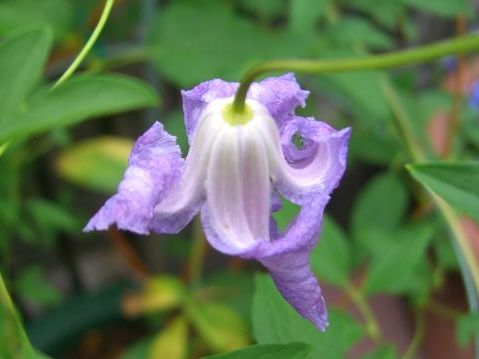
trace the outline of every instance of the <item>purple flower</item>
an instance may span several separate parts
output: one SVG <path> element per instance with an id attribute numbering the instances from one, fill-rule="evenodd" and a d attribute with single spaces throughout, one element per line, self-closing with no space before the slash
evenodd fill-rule
<path id="1" fill-rule="evenodd" d="M 308 92 L 301 90 L 292 74 L 266 79 L 251 86 L 244 114 L 239 115 L 232 112 L 231 105 L 238 84 L 215 80 L 205 82 L 188 91 L 182 91 L 186 128 L 191 148 L 184 160 L 173 137 L 166 133 L 160 123 L 154 124 L 136 143 L 131 153 L 127 170 L 118 190 L 89 222 L 85 230 L 104 230 L 114 223 L 119 228 L 146 235 L 151 231 L 159 233 L 178 233 L 199 211 L 207 239 L 212 246 L 225 254 L 258 260 L 267 268 L 282 295 L 301 315 L 309 320 L 320 330 L 324 330 L 328 324 L 325 304 L 317 281 L 311 270 L 309 261 L 310 253 L 318 240 L 324 209 L 345 170 L 350 129 L 336 130 L 322 122 L 293 115 L 298 104 L 304 106 Z M 300 206 L 300 212 L 284 231 L 279 231 L 271 214 L 279 209 L 279 195 Z M 293 144 L 293 137 L 301 137 L 302 145 Z"/>
<path id="2" fill-rule="evenodd" d="M 479 111 L 479 81 L 477 81 L 473 83 L 470 90 L 469 100 L 469 104 L 470 108 L 474 110 Z"/>

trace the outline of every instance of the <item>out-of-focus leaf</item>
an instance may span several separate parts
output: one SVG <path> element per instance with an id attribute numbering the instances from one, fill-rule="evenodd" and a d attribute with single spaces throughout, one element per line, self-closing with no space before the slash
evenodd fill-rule
<path id="1" fill-rule="evenodd" d="M 394 359 L 398 358 L 396 351 L 396 349 L 391 345 L 385 345 L 374 351 L 361 356 L 361 359 Z"/>
<path id="2" fill-rule="evenodd" d="M 193 325 L 198 333 L 213 351 L 220 352 L 234 350 L 246 346 L 249 341 L 245 325 L 238 314 L 229 307 L 221 303 L 207 302 L 190 302 L 187 306 L 187 313 Z"/>
<path id="3" fill-rule="evenodd" d="M 273 217 L 277 225 L 279 230 L 284 230 L 295 217 L 299 213 L 300 207 L 297 205 L 289 201 L 282 197 L 281 198 L 281 207 L 279 211 L 273 213 Z"/>
<path id="4" fill-rule="evenodd" d="M 74 144 L 66 149 L 58 156 L 55 167 L 58 173 L 66 179 L 80 186 L 106 193 L 113 193 L 115 192 L 122 177 L 128 161 L 128 157 L 133 146 L 133 142 L 131 139 L 109 136 L 104 136 L 85 140 Z"/>
<path id="5" fill-rule="evenodd" d="M 106 323 L 121 320 L 122 316 L 119 303 L 122 295 L 129 285 L 122 283 L 118 283 L 113 286 L 104 286 L 98 291 L 78 294 L 63 301 L 60 305 L 53 308 L 41 316 L 29 322 L 26 327 L 32 343 L 38 348 L 47 352 L 54 352 L 58 350 L 73 338 L 79 338 L 83 333 L 92 328 L 104 326 Z"/>
<path id="6" fill-rule="evenodd" d="M 364 286 L 365 291 L 370 294 L 380 292 L 399 293 L 403 293 L 408 291 L 414 283 L 417 268 L 424 259 L 425 251 L 432 238 L 434 232 L 433 227 L 427 224 L 422 223 L 413 226 L 405 227 L 396 230 L 392 241 L 380 255 L 373 258 L 369 268 L 369 275 Z"/>
<path id="7" fill-rule="evenodd" d="M 346 239 L 342 230 L 331 218 L 326 216 L 324 219 L 320 242 L 313 251 L 311 255 L 311 264 L 314 271 L 321 279 L 338 286 L 342 286 L 346 285 L 352 265 L 352 255 L 350 246 Z"/>
<path id="8" fill-rule="evenodd" d="M 52 91 L 45 88 L 34 94 L 24 112 L 15 119 L 4 124 L 0 129 L 0 143 L 9 139 L 28 136 L 75 123 L 86 119 L 155 105 L 158 101 L 154 90 L 143 82 L 127 76 L 110 74 L 100 75 L 79 75 L 72 78 L 64 84 Z"/>
<path id="9" fill-rule="evenodd" d="M 371 180 L 358 196 L 353 207 L 352 220 L 351 226 L 353 234 L 358 237 L 363 232 L 372 228 L 383 230 L 392 230 L 398 226 L 404 215 L 407 207 L 408 201 L 407 192 L 399 178 L 392 173 L 385 173 L 376 176 Z"/>
<path id="10" fill-rule="evenodd" d="M 66 0 L 3 0 L 0 4 L 0 35 L 27 26 L 39 27 L 47 25 L 53 30 L 56 37 L 59 38 L 64 35 L 66 31 L 69 27 L 71 22 L 73 13 L 70 2 Z"/>
<path id="11" fill-rule="evenodd" d="M 284 13 L 286 9 L 286 5 L 284 1 L 270 0 L 264 0 L 260 1 L 254 0 L 240 0 L 241 5 L 246 9 L 252 12 L 257 15 L 261 18 L 266 19 L 271 19 L 275 17 L 280 16 Z"/>
<path id="12" fill-rule="evenodd" d="M 333 0 L 291 0 L 289 3 L 289 24 L 293 33 L 302 34 L 312 32 L 315 24 L 318 19 L 324 16 L 327 8 L 332 1 Z"/>
<path id="13" fill-rule="evenodd" d="M 254 289 L 253 277 L 250 272 L 242 271 L 221 271 L 212 274 L 205 278 L 205 286 L 198 291 L 205 290 L 215 294 L 215 299 L 235 309 L 242 317 L 250 328 L 251 310 L 251 305 Z"/>
<path id="14" fill-rule="evenodd" d="M 282 345 L 275 344 L 257 345 L 238 350 L 233 352 L 211 356 L 207 357 L 203 359 L 303 359 L 307 358 L 311 349 L 309 345 L 302 343 L 291 343 Z"/>
<path id="15" fill-rule="evenodd" d="M 183 110 L 178 109 L 167 116 L 164 122 L 164 127 L 166 131 L 177 138 L 177 142 L 180 147 L 181 151 L 185 157 L 188 152 L 188 141 L 185 128 Z"/>
<path id="16" fill-rule="evenodd" d="M 2 277 L 0 273 L 0 354 L 0 358 L 11 359 L 47 359 L 48 357 L 34 350 L 23 328 L 20 320 L 16 312 L 8 292 L 5 285 Z"/>
<path id="17" fill-rule="evenodd" d="M 0 157 L 4 154 L 7 149 L 8 149 L 9 143 L 7 143 L 9 142 L 5 143 L 1 145 L 0 146 Z"/>
<path id="18" fill-rule="evenodd" d="M 42 269 L 38 266 L 30 266 L 21 272 L 21 273 L 16 279 L 14 283 L 14 287 L 17 294 L 21 296 L 25 300 L 37 304 L 47 306 L 58 304 L 62 297 L 60 292 L 48 282 Z"/>
<path id="19" fill-rule="evenodd" d="M 355 127 L 349 142 L 349 146 L 350 160 L 353 161 L 356 156 L 362 160 L 373 164 L 386 166 L 397 155 L 398 151 L 395 141 L 392 141 L 384 127 L 376 129 L 369 126 L 363 126 L 359 125 Z"/>
<path id="20" fill-rule="evenodd" d="M 191 87 L 208 78 L 221 78 L 227 80 L 237 79 L 248 67 L 262 60 L 281 57 L 298 57 L 305 56 L 306 44 L 303 37 L 299 39 L 295 35 L 285 32 L 269 32 L 237 14 L 224 2 L 221 6 L 194 2 L 175 2 L 161 9 L 155 22 L 152 37 L 154 63 L 161 72 L 177 85 L 183 88 Z"/>
<path id="21" fill-rule="evenodd" d="M 187 334 L 187 323 L 186 319 L 182 317 L 178 317 L 172 322 L 162 331 L 155 336 L 152 340 L 148 358 L 153 359 L 165 358 L 172 359 L 181 359 L 185 358 L 188 349 Z"/>
<path id="22" fill-rule="evenodd" d="M 77 232 L 81 229 L 81 225 L 74 215 L 57 203 L 39 198 L 35 198 L 28 200 L 27 207 L 37 226 L 35 229 L 40 238 L 35 239 L 39 242 L 49 245 L 53 244 L 54 240 L 59 232 L 73 233 Z"/>
<path id="23" fill-rule="evenodd" d="M 469 313 L 461 316 L 457 319 L 456 326 L 456 336 L 458 341 L 461 346 L 465 346 L 469 342 L 473 336 L 479 336 L 479 313 Z"/>
<path id="24" fill-rule="evenodd" d="M 329 313 L 329 328 L 324 332 L 319 332 L 311 323 L 300 316 L 282 297 L 269 276 L 262 274 L 257 274 L 255 278 L 256 289 L 253 301 L 253 330 L 258 344 L 287 344 L 293 342 L 303 342 L 312 346 L 312 351 L 308 357 L 312 359 L 319 358 L 342 359 L 350 347 L 362 337 L 364 333 L 362 327 L 351 317 L 347 314 L 330 308 Z"/>
<path id="25" fill-rule="evenodd" d="M 410 165 L 407 167 L 412 176 L 431 192 L 442 198 L 448 202 L 459 211 L 465 213 L 479 222 L 479 160 L 472 162 L 439 162 Z"/>
<path id="26" fill-rule="evenodd" d="M 167 310 L 177 307 L 182 304 L 185 297 L 185 293 L 186 289 L 181 281 L 172 276 L 160 276 L 149 278 L 146 282 L 141 292 L 126 296 L 123 302 L 123 308 L 126 313 L 133 316 L 145 313 L 149 313 L 160 310 Z"/>
<path id="27" fill-rule="evenodd" d="M 446 237 L 441 237 L 434 241 L 434 248 L 439 265 L 443 268 L 447 270 L 456 269 L 458 268 L 458 259 L 453 248 L 452 249 L 451 241 Z"/>
<path id="28" fill-rule="evenodd" d="M 121 354 L 120 359 L 147 359 L 148 357 L 149 351 L 151 346 L 152 338 L 148 337 L 149 338 L 139 340 L 132 345 L 130 346 Z"/>
<path id="29" fill-rule="evenodd" d="M 389 49 L 393 47 L 393 43 L 390 37 L 383 32 L 373 26 L 367 21 L 363 19 L 352 17 L 345 17 L 329 28 L 327 34 L 335 44 L 345 47 L 357 45 L 363 45 L 367 47 L 378 49 Z"/>
<path id="30" fill-rule="evenodd" d="M 423 11 L 440 16 L 449 17 L 454 17 L 460 14 L 469 15 L 475 13 L 473 8 L 468 0 L 405 0 L 401 0 L 402 3 Z"/>
<path id="31" fill-rule="evenodd" d="M 350 110 L 360 113 L 357 115 L 359 121 L 366 122 L 377 125 L 377 124 L 386 125 L 389 114 L 389 110 L 383 93 L 380 86 L 381 72 L 366 71 L 364 72 L 345 73 L 324 75 L 324 79 L 328 80 L 328 85 L 335 89 L 339 90 L 354 107 Z M 348 56 L 354 56 L 354 54 L 348 53 L 343 55 L 338 54 L 339 57 Z"/>
<path id="32" fill-rule="evenodd" d="M 354 8 L 362 11 L 370 15 L 379 23 L 391 29 L 396 28 L 398 23 L 399 19 L 403 17 L 405 11 L 404 6 L 400 1 L 388 1 L 366 0 L 343 0 L 342 2 Z"/>
<path id="33" fill-rule="evenodd" d="M 12 114 L 18 111 L 23 104 L 24 99 L 38 81 L 50 50 L 52 40 L 50 32 L 44 29 L 35 29 L 13 35 L 0 44 L 0 124 L 2 128 L 18 121 Z M 6 138 L 2 138 L 0 143 L 5 142 Z"/>

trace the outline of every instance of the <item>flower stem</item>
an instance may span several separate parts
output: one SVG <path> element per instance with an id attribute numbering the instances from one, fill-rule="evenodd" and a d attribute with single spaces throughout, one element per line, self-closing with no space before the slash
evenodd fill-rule
<path id="1" fill-rule="evenodd" d="M 234 110 L 239 113 L 243 112 L 246 97 L 249 87 L 254 80 L 263 74 L 275 71 L 294 71 L 300 73 L 318 74 L 327 73 L 355 71 L 364 70 L 376 70 L 387 69 L 429 61 L 448 55 L 457 54 L 479 50 L 479 35 L 473 33 L 456 38 L 409 49 L 378 55 L 373 55 L 360 58 L 352 58 L 328 60 L 305 60 L 297 59 L 268 61 L 251 68 L 244 76 L 236 93 L 234 101 Z"/>
<path id="2" fill-rule="evenodd" d="M 413 359 L 415 358 L 420 344 L 423 339 L 425 332 L 425 326 L 424 315 L 421 310 L 416 313 L 416 319 L 415 330 L 414 335 L 409 346 L 406 351 L 400 359 Z"/>
<path id="3" fill-rule="evenodd" d="M 52 87 L 52 90 L 59 86 L 69 78 L 76 70 L 88 54 L 98 38 L 105 25 L 110 13 L 114 3 L 114 0 L 106 0 L 106 2 L 100 18 L 93 32 L 88 40 L 80 52 L 72 63 L 64 73 L 55 83 Z"/>
<path id="4" fill-rule="evenodd" d="M 366 324 L 366 331 L 369 336 L 377 343 L 381 343 L 383 340 L 378 322 L 372 309 L 367 301 L 359 290 L 354 287 L 350 282 L 344 289 L 346 293 L 357 308 L 363 317 Z"/>
<path id="5" fill-rule="evenodd" d="M 204 237 L 202 230 L 200 218 L 196 217 L 193 223 L 192 244 L 190 257 L 188 271 L 188 280 L 193 286 L 197 284 L 201 278 L 203 269 L 203 265 L 206 252 L 206 245 Z"/>

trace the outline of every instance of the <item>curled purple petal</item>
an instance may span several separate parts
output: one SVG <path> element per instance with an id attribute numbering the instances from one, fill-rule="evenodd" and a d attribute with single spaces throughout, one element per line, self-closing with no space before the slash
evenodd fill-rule
<path id="1" fill-rule="evenodd" d="M 328 325 L 326 305 L 317 280 L 311 270 L 308 251 L 297 251 L 260 259 L 260 261 L 269 271 L 278 289 L 284 298 L 305 318 L 311 321 L 319 330 L 324 331 Z"/>
<path id="2" fill-rule="evenodd" d="M 118 192 L 108 200 L 104 205 L 89 221 L 84 231 L 105 230 L 112 224 L 116 224 L 118 228 L 142 234 L 149 234 L 154 206 L 166 196 L 173 184 L 182 173 L 184 162 L 180 155 L 180 150 L 174 137 L 165 132 L 161 123 L 157 122 L 137 140 L 130 155 L 128 166 L 123 179 L 118 188 Z"/>

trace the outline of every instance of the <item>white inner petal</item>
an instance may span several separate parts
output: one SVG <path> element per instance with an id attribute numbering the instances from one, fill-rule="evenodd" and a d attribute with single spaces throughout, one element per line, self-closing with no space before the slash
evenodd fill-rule
<path id="1" fill-rule="evenodd" d="M 205 111 L 199 121 L 190 150 L 186 159 L 186 167 L 178 184 L 174 186 L 171 192 L 155 209 L 155 215 L 166 216 L 174 214 L 189 206 L 193 203 L 201 199 L 205 192 L 204 183 L 206 175 L 208 162 L 211 155 L 211 149 L 215 140 L 219 134 L 221 126 L 220 118 L 209 111 Z"/>
<path id="2" fill-rule="evenodd" d="M 233 126 L 226 124 L 215 142 L 207 176 L 207 202 L 210 221 L 212 226 L 217 233 L 222 245 L 230 247 L 233 251 L 246 249 L 263 240 L 268 241 L 269 237 L 270 187 L 267 158 L 262 139 L 256 128 L 249 123 L 245 125 Z"/>

